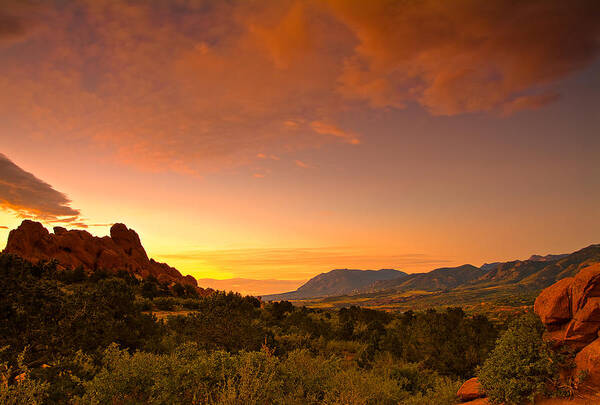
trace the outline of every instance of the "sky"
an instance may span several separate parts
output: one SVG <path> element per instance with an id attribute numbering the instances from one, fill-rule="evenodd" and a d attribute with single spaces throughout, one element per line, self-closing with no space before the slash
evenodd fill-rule
<path id="1" fill-rule="evenodd" d="M 336 268 L 396 268 L 412 273 L 441 267 L 526 258 L 532 254 L 572 252 L 600 240 L 600 2 L 593 0 L 474 1 L 310 0 L 168 0 L 157 2 L 134 0 L 1 0 L 0 11 L 0 247 L 23 218 L 34 218 L 50 228 L 56 224 L 84 228 L 98 236 L 107 235 L 111 223 L 122 222 L 138 232 L 149 255 L 200 279 L 237 279 L 218 283 L 240 290 L 264 293 L 293 289 L 314 275 Z"/>

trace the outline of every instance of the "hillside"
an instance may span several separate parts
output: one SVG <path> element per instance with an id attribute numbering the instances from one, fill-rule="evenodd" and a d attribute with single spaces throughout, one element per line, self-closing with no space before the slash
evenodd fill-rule
<path id="1" fill-rule="evenodd" d="M 263 297 L 264 300 L 283 300 L 312 298 L 343 295 L 353 293 L 365 288 L 375 282 L 383 280 L 393 280 L 405 277 L 407 274 L 401 271 L 391 269 L 371 270 L 341 269 L 336 269 L 326 273 L 322 273 L 314 277 L 300 287 L 295 291 L 279 294 L 268 295 Z"/>
<path id="2" fill-rule="evenodd" d="M 439 268 L 427 273 L 419 273 L 407 275 L 406 277 L 399 279 L 377 281 L 363 291 L 365 292 L 393 289 L 397 291 L 406 291 L 415 290 L 434 291 L 455 288 L 481 276 L 486 272 L 472 265 L 467 264 L 461 266 L 450 268 Z"/>
<path id="3" fill-rule="evenodd" d="M 450 268 L 440 268 L 427 273 L 411 274 L 401 278 L 378 281 L 354 293 L 317 299 L 304 299 L 297 304 L 323 308 L 357 305 L 371 308 L 388 309 L 421 309 L 441 306 L 458 305 L 475 307 L 483 303 L 515 307 L 533 304 L 533 300 L 541 290 L 566 277 L 572 277 L 581 269 L 591 264 L 600 262 L 600 244 L 595 244 L 567 255 L 548 255 L 542 261 L 533 255 L 533 259 L 487 264 L 479 268 L 469 265 Z M 298 300 L 300 298 L 285 298 Z"/>
<path id="4" fill-rule="evenodd" d="M 542 289 L 563 278 L 576 274 L 580 269 L 588 264 L 600 261 L 600 245 L 592 245 L 571 254 L 539 256 L 534 254 L 530 259 L 522 261 L 519 260 L 501 263 L 486 264 L 479 268 L 468 264 L 452 268 L 441 268 L 425 273 L 411 274 L 401 279 L 379 281 L 360 292 L 370 292 L 392 290 L 397 292 L 404 291 L 436 291 L 460 288 L 486 288 L 514 284 L 519 284 L 524 287 L 533 290 Z"/>

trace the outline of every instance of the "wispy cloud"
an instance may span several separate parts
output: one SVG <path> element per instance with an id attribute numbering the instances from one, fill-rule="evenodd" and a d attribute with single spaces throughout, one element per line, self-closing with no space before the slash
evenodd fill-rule
<path id="1" fill-rule="evenodd" d="M 344 141 L 354 145 L 360 144 L 360 140 L 358 139 L 357 135 L 351 132 L 345 131 L 336 126 L 332 124 L 321 121 L 313 121 L 311 124 L 312 129 L 316 132 L 320 134 L 329 135 L 343 139 Z"/>
<path id="2" fill-rule="evenodd" d="M 5 226 L 0 226 L 0 229 L 9 229 L 9 227 Z"/>
<path id="3" fill-rule="evenodd" d="M 63 193 L 56 190 L 49 184 L 22 169 L 4 155 L 0 153 L 0 207 L 10 211 L 19 217 L 36 219 L 51 223 L 69 223 L 76 226 L 86 226 L 81 221 L 79 210 L 72 208 L 70 199 Z"/>
<path id="4" fill-rule="evenodd" d="M 311 166 L 304 162 L 300 160 L 295 160 L 294 162 L 296 166 L 303 168 L 310 168 Z"/>
<path id="5" fill-rule="evenodd" d="M 372 269 L 385 268 L 430 270 L 452 262 L 452 260 L 423 254 L 382 254 L 378 252 L 362 251 L 354 247 L 323 247 L 319 248 L 262 248 L 207 250 L 199 250 L 174 253 L 156 254 L 161 260 L 184 263 L 193 275 L 192 265 L 196 265 L 199 269 L 207 267 L 217 269 L 224 274 L 230 274 L 246 278 L 259 278 L 265 274 L 271 274 L 276 278 L 281 275 L 287 278 L 303 279 L 311 277 L 320 272 L 328 271 L 335 268 L 351 268 Z"/>

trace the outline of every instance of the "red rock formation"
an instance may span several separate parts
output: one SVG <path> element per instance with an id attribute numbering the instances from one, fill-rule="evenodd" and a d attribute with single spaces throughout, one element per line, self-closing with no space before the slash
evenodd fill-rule
<path id="1" fill-rule="evenodd" d="M 461 386 L 457 393 L 457 397 L 462 401 L 471 401 L 480 398 L 485 397 L 485 393 L 477 377 L 468 380 Z"/>
<path id="2" fill-rule="evenodd" d="M 563 279 L 542 291 L 535 302 L 534 309 L 548 330 L 544 338 L 556 345 L 565 344 L 579 352 L 576 357 L 577 371 L 586 371 L 590 377 L 587 382 L 593 385 L 600 386 L 600 341 L 598 337 L 600 329 L 600 263 L 589 266 L 581 270 L 575 277 Z"/>
<path id="3" fill-rule="evenodd" d="M 600 337 L 587 346 L 578 353 L 575 359 L 576 367 L 576 372 L 582 371 L 588 374 L 585 383 L 600 387 Z"/>
<path id="4" fill-rule="evenodd" d="M 197 281 L 190 275 L 184 276 L 176 269 L 165 264 L 149 259 L 136 232 L 119 223 L 113 225 L 110 230 L 110 235 L 101 238 L 93 236 L 88 231 L 78 230 L 67 230 L 61 227 L 55 227 L 52 234 L 39 223 L 25 219 L 18 228 L 10 231 L 9 237 L 4 252 L 15 254 L 33 262 L 56 259 L 62 266 L 74 268 L 80 266 L 88 270 L 104 269 L 110 271 L 126 270 L 141 278 L 153 276 L 161 282 L 188 284 L 197 287 Z M 205 291 L 199 288 L 200 293 Z"/>
<path id="5" fill-rule="evenodd" d="M 574 278 L 565 278 L 545 289 L 537 298 L 535 302 L 534 309 L 545 325 L 552 329 L 553 326 L 558 326 L 572 318 L 570 293 L 571 295 L 571 285 Z"/>

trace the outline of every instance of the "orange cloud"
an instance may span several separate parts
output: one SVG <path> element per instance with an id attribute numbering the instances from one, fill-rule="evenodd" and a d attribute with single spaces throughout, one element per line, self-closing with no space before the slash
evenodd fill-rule
<path id="1" fill-rule="evenodd" d="M 306 163 L 302 161 L 298 160 L 295 160 L 294 162 L 296 166 L 303 168 L 310 168 L 310 166 Z"/>
<path id="2" fill-rule="evenodd" d="M 526 110 L 533 110 L 538 109 L 542 107 L 555 101 L 560 98 L 559 94 L 554 92 L 544 93 L 545 94 L 520 96 L 506 103 L 503 107 L 503 111 L 505 115 L 509 115 L 517 111 Z"/>
<path id="3" fill-rule="evenodd" d="M 283 69 L 288 68 L 292 62 L 302 62 L 300 58 L 304 54 L 308 53 L 314 49 L 316 37 L 309 35 L 307 16 L 305 11 L 306 3 L 300 2 L 295 2 L 290 5 L 277 20 L 274 26 L 266 27 L 262 24 L 259 25 L 251 23 L 248 30 L 257 37 L 260 43 L 264 46 L 276 67 Z"/>
<path id="4" fill-rule="evenodd" d="M 340 116 L 368 105 L 375 109 L 397 109 L 416 102 L 436 115 L 484 111 L 506 113 L 540 106 L 553 101 L 553 83 L 589 65 L 598 54 L 600 2 L 581 0 L 538 0 L 514 3 L 500 0 L 443 2 L 428 0 L 415 2 L 340 0 L 283 0 L 276 2 L 143 2 L 124 0 L 80 0 L 67 3 L 57 0 L 36 3 L 36 9 L 12 6 L 23 2 L 13 0 L 0 4 L 0 39 L 19 36 L 19 41 L 0 41 L 0 92 L 0 119 L 8 136 L 19 133 L 42 146 L 60 142 L 87 146 L 98 154 L 145 171 L 168 171 L 195 176 L 211 171 L 250 165 L 265 151 L 294 160 L 294 153 L 337 142 L 359 145 L 361 139 L 349 129 L 340 129 Z"/>
<path id="5" fill-rule="evenodd" d="M 350 132 L 346 132 L 334 125 L 330 124 L 320 121 L 313 121 L 311 124 L 312 129 L 319 134 L 332 135 L 336 137 L 344 139 L 347 142 L 355 145 L 360 144 L 360 140 L 358 139 L 356 135 Z"/>
<path id="6" fill-rule="evenodd" d="M 558 0 L 541 0 L 522 2 L 461 0 L 450 2 L 427 0 L 416 2 L 341 0 L 330 0 L 329 3 L 337 16 L 350 28 L 359 41 L 352 56 L 346 59 L 339 90 L 344 96 L 368 101 L 374 108 L 387 107 L 401 108 L 408 102 L 418 102 L 435 115 L 450 115 L 468 112 L 529 108 L 528 94 L 590 64 L 598 56 L 600 28 L 600 3 L 594 0 L 577 0 L 569 2 Z"/>

